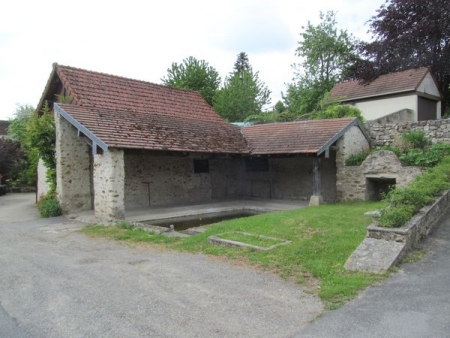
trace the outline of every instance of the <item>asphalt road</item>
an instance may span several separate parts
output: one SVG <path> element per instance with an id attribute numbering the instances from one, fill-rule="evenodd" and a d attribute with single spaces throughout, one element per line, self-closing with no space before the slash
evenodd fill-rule
<path id="1" fill-rule="evenodd" d="M 34 208 L 26 208 L 25 196 L 0 196 L 0 337 L 290 337 L 321 313 L 322 305 L 316 296 L 273 275 L 211 259 L 201 255 L 181 254 L 150 248 L 136 248 L 106 240 L 88 238 L 75 231 L 83 225 L 60 218 L 45 220 L 35 220 Z"/>
<path id="2" fill-rule="evenodd" d="M 434 232 L 421 244 L 421 248 L 427 252 L 424 258 L 418 263 L 406 264 L 401 267 L 400 271 L 383 284 L 371 287 L 364 292 L 357 298 L 338 310 L 326 313 L 309 326 L 296 333 L 295 337 L 347 338 L 404 337 L 412 338 L 437 337 L 441 338 L 450 337 L 450 213 L 448 213 L 436 228 Z"/>

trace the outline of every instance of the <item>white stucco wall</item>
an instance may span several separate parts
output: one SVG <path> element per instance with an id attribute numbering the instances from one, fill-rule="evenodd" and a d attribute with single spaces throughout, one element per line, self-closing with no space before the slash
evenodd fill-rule
<path id="1" fill-rule="evenodd" d="M 431 74 L 428 73 L 419 86 L 418 85 L 417 91 L 427 94 L 435 96 L 440 96 L 439 90 L 436 85 L 431 75 Z"/>
<path id="2" fill-rule="evenodd" d="M 47 181 L 46 172 L 47 174 L 47 168 L 44 164 L 43 160 L 39 158 L 37 169 L 37 193 L 38 201 L 40 200 L 41 196 L 43 196 L 47 194 L 50 188 L 50 184 Z"/>
<path id="3" fill-rule="evenodd" d="M 398 111 L 404 109 L 410 109 L 414 111 L 414 120 L 417 121 L 417 95 L 413 94 L 405 96 L 392 98 L 379 99 L 363 102 L 358 102 L 354 105 L 363 112 L 363 117 L 368 121 L 376 119 Z"/>

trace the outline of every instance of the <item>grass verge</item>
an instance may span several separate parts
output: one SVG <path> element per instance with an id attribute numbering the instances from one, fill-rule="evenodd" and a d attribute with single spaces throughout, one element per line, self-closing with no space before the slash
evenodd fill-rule
<path id="1" fill-rule="evenodd" d="M 123 225 L 115 227 L 92 226 L 81 230 L 85 234 L 135 242 L 149 242 L 162 244 L 171 249 L 220 256 L 241 261 L 272 271 L 285 278 L 294 280 L 298 283 L 307 283 L 311 277 L 318 281 L 318 294 L 328 309 L 334 309 L 356 296 L 358 291 L 383 278 L 382 276 L 359 272 L 352 272 L 344 270 L 345 261 L 365 237 L 367 227 L 371 221 L 370 217 L 364 216 L 364 212 L 383 207 L 383 202 L 352 202 L 264 214 L 221 222 L 210 227 L 205 233 L 185 238 L 171 238 Z M 210 236 L 234 231 L 273 237 L 291 241 L 289 245 L 281 246 L 269 251 L 260 252 L 250 249 L 212 245 L 206 240 Z"/>

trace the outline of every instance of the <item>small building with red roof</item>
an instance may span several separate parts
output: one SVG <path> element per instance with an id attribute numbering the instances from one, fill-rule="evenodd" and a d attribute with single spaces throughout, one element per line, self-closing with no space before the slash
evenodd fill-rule
<path id="1" fill-rule="evenodd" d="M 345 104 L 353 105 L 361 110 L 364 118 L 368 121 L 373 121 L 379 119 L 386 122 L 404 122 L 409 121 L 414 122 L 426 120 L 433 120 L 441 118 L 441 94 L 437 83 L 429 68 L 423 67 L 382 75 L 367 84 L 358 80 L 339 83 L 334 86 L 331 91 L 331 97 Z"/>
<path id="2" fill-rule="evenodd" d="M 356 118 L 290 122 L 239 127 L 227 122 L 196 92 L 55 64 L 37 109 L 41 111 L 46 102 L 54 113 L 56 130 L 57 195 L 64 213 L 95 209 L 95 215 L 106 220 L 123 219 L 128 210 L 158 206 L 167 206 L 228 199 L 256 198 L 300 201 L 309 200 L 331 202 L 337 201 L 339 193 L 336 181 L 337 165 L 351 154 L 370 147 L 369 136 Z"/>

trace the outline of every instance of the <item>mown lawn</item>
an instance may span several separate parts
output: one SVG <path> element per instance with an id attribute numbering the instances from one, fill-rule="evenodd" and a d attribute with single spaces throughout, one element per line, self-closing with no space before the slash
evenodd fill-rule
<path id="1" fill-rule="evenodd" d="M 209 227 L 205 233 L 185 238 L 171 238 L 156 234 L 150 234 L 140 229 L 136 229 L 125 224 L 110 227 L 92 226 L 84 228 L 82 232 L 88 235 L 106 237 L 118 240 L 157 243 L 171 249 L 220 256 L 245 262 L 275 272 L 285 278 L 312 285 L 317 281 L 317 291 L 327 308 L 332 309 L 341 305 L 346 301 L 356 296 L 357 292 L 384 277 L 361 272 L 348 272 L 343 269 L 344 263 L 365 237 L 367 227 L 371 221 L 369 217 L 364 216 L 364 212 L 377 209 L 383 206 L 382 202 L 352 202 L 264 214 L 221 222 Z M 226 247 L 209 244 L 207 239 L 209 236 L 228 232 L 231 231 L 240 231 L 258 235 L 263 235 L 291 241 L 289 245 L 281 246 L 269 251 L 257 251 L 233 247 Z"/>

